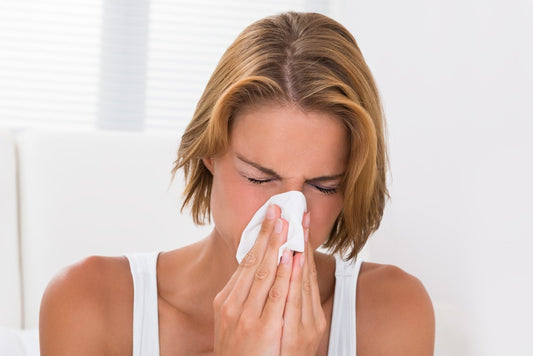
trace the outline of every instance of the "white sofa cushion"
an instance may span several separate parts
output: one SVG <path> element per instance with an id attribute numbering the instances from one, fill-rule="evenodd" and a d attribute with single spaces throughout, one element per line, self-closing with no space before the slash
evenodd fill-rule
<path id="1" fill-rule="evenodd" d="M 0 297 L 0 325 L 6 327 L 17 328 L 21 328 L 21 296 L 20 289 L 21 287 L 18 245 L 17 198 L 15 146 L 13 138 L 9 131 L 0 129 L 0 284 L 1 288 Z"/>
<path id="2" fill-rule="evenodd" d="M 197 228 L 188 214 L 180 215 L 182 183 L 180 178 L 169 190 L 170 173 L 179 142 L 180 133 L 146 133 L 55 131 L 28 131 L 18 136 L 20 163 L 21 238 L 24 298 L 24 324 L 26 328 L 36 328 L 38 324 L 38 311 L 42 294 L 51 277 L 62 267 L 72 263 L 88 255 L 119 255 L 126 252 L 136 252 L 171 249 L 188 244 L 209 233 L 209 227 Z"/>
<path id="3" fill-rule="evenodd" d="M 37 356 L 40 354 L 39 347 L 38 331 L 35 329 L 27 330 L 23 330 L 4 328 L 0 328 L 0 355 L 11 356 Z"/>

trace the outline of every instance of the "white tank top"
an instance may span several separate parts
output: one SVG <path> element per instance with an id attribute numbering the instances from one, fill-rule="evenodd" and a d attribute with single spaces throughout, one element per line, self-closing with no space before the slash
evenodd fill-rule
<path id="1" fill-rule="evenodd" d="M 159 355 L 158 304 L 157 281 L 156 268 L 158 252 L 153 253 L 131 254 L 126 255 L 129 261 L 133 279 L 134 291 L 133 322 L 133 356 Z M 353 263 L 344 261 L 336 255 L 335 285 L 334 298 L 328 352 L 329 356 L 356 356 L 356 296 L 357 280 L 362 262 L 359 258 Z"/>

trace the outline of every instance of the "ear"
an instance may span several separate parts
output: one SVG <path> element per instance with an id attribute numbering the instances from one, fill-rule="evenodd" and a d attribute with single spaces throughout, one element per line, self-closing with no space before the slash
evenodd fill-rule
<path id="1" fill-rule="evenodd" d="M 211 155 L 210 157 L 204 157 L 203 156 L 202 161 L 206 168 L 210 171 L 213 176 L 214 172 L 214 159 Z"/>

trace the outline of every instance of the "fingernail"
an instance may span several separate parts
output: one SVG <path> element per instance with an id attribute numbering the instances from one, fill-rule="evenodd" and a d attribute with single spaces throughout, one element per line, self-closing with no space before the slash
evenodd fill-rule
<path id="1" fill-rule="evenodd" d="M 282 230 L 283 226 L 283 223 L 281 219 L 277 219 L 276 223 L 275 224 L 275 232 L 279 234 Z"/>
<path id="2" fill-rule="evenodd" d="M 266 218 L 267 216 L 267 219 L 271 220 L 275 218 L 275 208 L 273 204 L 270 204 L 268 208 Z"/>
<path id="3" fill-rule="evenodd" d="M 304 220 L 304 224 L 303 224 L 305 228 L 309 228 L 310 224 L 310 212 L 307 212 L 306 216 Z"/>
<path id="4" fill-rule="evenodd" d="M 305 257 L 305 253 L 302 253 L 301 256 L 299 263 L 300 261 L 300 267 L 302 267 L 304 263 Z"/>
<path id="5" fill-rule="evenodd" d="M 283 252 L 282 256 L 281 261 L 283 264 L 287 264 L 289 261 L 290 255 L 290 251 L 286 249 Z"/>

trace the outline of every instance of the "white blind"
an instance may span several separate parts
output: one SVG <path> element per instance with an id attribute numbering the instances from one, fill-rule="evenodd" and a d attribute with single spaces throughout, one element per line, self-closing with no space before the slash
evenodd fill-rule
<path id="1" fill-rule="evenodd" d="M 211 74 L 224 51 L 244 28 L 254 21 L 266 16 L 289 10 L 300 11 L 325 11 L 326 1 L 285 0 L 281 1 L 260 1 L 238 0 L 230 1 L 202 0 L 194 2 L 186 1 L 153 0 L 151 4 L 147 84 L 146 123 L 148 127 L 173 127 L 185 125 L 191 118 L 198 100 Z"/>
<path id="2" fill-rule="evenodd" d="M 284 11 L 318 11 L 327 15 L 331 0 L 278 0 L 266 2 L 239 0 L 46 0 L 0 0 L 0 125 L 13 127 L 69 125 L 136 130 L 147 128 L 175 128 L 185 125 L 190 119 L 205 85 L 223 52 L 245 26 L 260 18 Z"/>
<path id="3" fill-rule="evenodd" d="M 99 73 L 100 36 L 102 16 L 100 2 L 93 0 L 0 0 L 0 124 L 18 127 L 37 125 L 94 125 L 97 112 Z"/>

